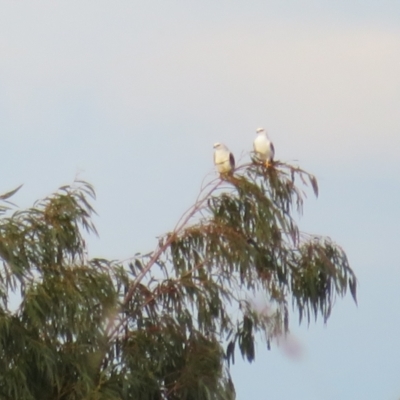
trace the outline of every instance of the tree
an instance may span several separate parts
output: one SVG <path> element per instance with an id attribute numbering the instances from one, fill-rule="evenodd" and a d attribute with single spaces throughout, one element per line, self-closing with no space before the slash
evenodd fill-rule
<path id="1" fill-rule="evenodd" d="M 229 374 L 229 366 L 238 350 L 250 363 L 255 357 L 255 340 L 265 340 L 269 347 L 271 339 L 288 333 L 290 309 L 298 312 L 300 322 L 321 316 L 326 323 L 336 296 L 344 296 L 348 288 L 356 301 L 356 278 L 342 249 L 328 238 L 301 233 L 293 216 L 302 212 L 304 186 L 310 185 L 317 196 L 318 190 L 316 178 L 299 168 L 278 162 L 268 169 L 254 162 L 235 169 L 235 175 L 218 178 L 204 185 L 196 202 L 182 217 L 173 230 L 161 237 L 156 248 L 148 254 L 138 254 L 126 263 L 86 257 L 84 235 L 97 233 L 90 217 L 94 211 L 90 203 L 95 194 L 91 185 L 79 181 L 34 204 L 29 210 L 16 210 L 9 200 L 16 191 L 1 196 L 0 221 L 0 256 L 3 261 L 0 276 L 0 397 L 6 399 L 70 400 L 75 399 L 133 399 L 137 400 L 176 399 L 234 399 L 234 387 Z M 269 302 L 268 312 L 257 312 L 250 299 L 261 292 Z M 20 303 L 15 310 L 8 305 L 15 292 L 20 293 Z"/>

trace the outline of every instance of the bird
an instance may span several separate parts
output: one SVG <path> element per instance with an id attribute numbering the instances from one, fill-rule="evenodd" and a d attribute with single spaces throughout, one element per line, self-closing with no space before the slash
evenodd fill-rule
<path id="1" fill-rule="evenodd" d="M 218 142 L 214 144 L 214 163 L 216 167 L 218 172 L 222 175 L 232 173 L 235 167 L 235 160 L 233 155 L 225 145 Z"/>
<path id="2" fill-rule="evenodd" d="M 274 146 L 272 142 L 268 138 L 266 130 L 263 128 L 259 128 L 256 130 L 257 136 L 253 143 L 254 150 L 256 154 L 257 159 L 265 164 L 266 168 L 272 165 L 273 160 L 275 152 Z"/>

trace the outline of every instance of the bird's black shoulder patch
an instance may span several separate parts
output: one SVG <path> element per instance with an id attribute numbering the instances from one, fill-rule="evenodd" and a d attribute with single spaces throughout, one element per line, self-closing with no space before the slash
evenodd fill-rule
<path id="1" fill-rule="evenodd" d="M 235 159 L 232 153 L 230 153 L 229 156 L 230 163 L 233 169 L 235 166 Z"/>
<path id="2" fill-rule="evenodd" d="M 275 149 L 273 144 L 271 141 L 270 145 L 272 152 L 272 157 L 271 157 L 273 160 L 275 153 Z"/>

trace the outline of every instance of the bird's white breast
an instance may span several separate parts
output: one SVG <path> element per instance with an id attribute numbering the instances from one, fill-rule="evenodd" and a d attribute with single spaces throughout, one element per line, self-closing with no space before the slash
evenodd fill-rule
<path id="1" fill-rule="evenodd" d="M 215 151 L 215 163 L 218 164 L 227 161 L 229 161 L 229 151 L 228 151 L 225 149 L 219 149 Z"/>
<path id="2" fill-rule="evenodd" d="M 258 157 L 263 160 L 271 159 L 273 157 L 270 140 L 265 136 L 267 135 L 260 134 L 255 138 L 254 143 L 254 149 L 257 154 Z"/>
<path id="3" fill-rule="evenodd" d="M 217 169 L 219 173 L 225 173 L 230 171 L 231 170 L 230 157 L 230 152 L 226 149 L 219 149 L 215 151 L 215 162 Z"/>

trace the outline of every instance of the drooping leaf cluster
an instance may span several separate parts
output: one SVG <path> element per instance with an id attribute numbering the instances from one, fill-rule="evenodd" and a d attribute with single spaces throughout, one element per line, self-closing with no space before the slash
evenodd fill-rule
<path id="1" fill-rule="evenodd" d="M 229 373 L 229 363 L 234 362 L 236 348 L 250 363 L 255 357 L 255 343 L 258 337 L 270 346 L 271 339 L 288 333 L 290 310 L 298 311 L 300 321 L 321 315 L 324 321 L 328 319 L 336 297 L 345 295 L 347 290 L 356 298 L 356 280 L 343 250 L 328 238 L 303 234 L 298 227 L 294 216 L 302 210 L 304 194 L 301 188 L 309 184 L 317 195 L 318 188 L 315 178 L 299 168 L 277 163 L 268 168 L 254 162 L 236 169 L 235 174 L 211 181 L 204 187 L 195 203 L 181 218 L 174 230 L 161 237 L 157 247 L 148 254 L 135 256 L 127 262 L 88 258 L 84 235 L 97 233 L 90 217 L 94 211 L 89 201 L 95 193 L 88 183 L 77 182 L 60 190 L 27 210 L 15 211 L 8 199 L 15 193 L 10 192 L 0 198 L 0 256 L 2 263 L 0 274 L 0 399 L 120 399 L 167 400 L 234 399 L 234 389 Z M 261 310 L 253 299 L 264 298 L 264 305 Z"/>

